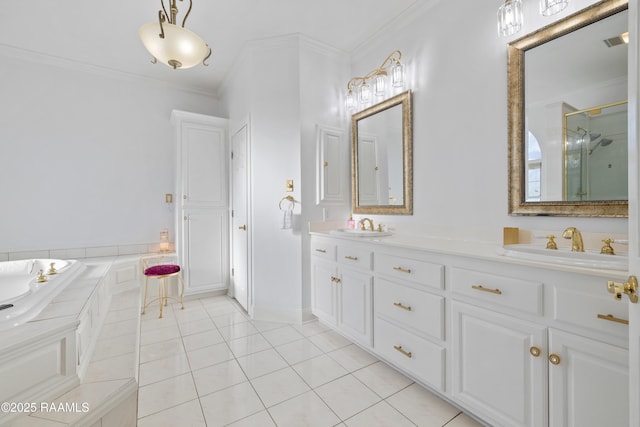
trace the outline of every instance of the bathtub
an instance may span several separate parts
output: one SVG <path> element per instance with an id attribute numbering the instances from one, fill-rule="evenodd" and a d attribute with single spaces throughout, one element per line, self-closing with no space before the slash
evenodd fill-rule
<path id="1" fill-rule="evenodd" d="M 73 260 L 41 259 L 23 260 L 0 262 L 0 309 L 0 330 L 6 330 L 19 325 L 35 318 L 78 274 L 83 268 L 83 264 Z M 46 282 L 38 283 L 37 278 L 41 270 L 47 279 Z M 52 264 L 58 274 L 48 274 Z"/>

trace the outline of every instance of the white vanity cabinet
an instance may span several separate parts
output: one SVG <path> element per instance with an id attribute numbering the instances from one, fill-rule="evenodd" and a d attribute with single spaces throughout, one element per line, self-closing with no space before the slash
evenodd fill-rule
<path id="1" fill-rule="evenodd" d="M 346 336 L 365 346 L 372 346 L 372 252 L 368 249 L 352 245 L 314 238 L 312 242 L 312 313 L 336 328 Z"/>

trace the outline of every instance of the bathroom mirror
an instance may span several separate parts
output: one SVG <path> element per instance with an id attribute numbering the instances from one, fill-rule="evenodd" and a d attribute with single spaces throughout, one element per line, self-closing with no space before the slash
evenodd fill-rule
<path id="1" fill-rule="evenodd" d="M 573 113 L 586 112 L 587 116 L 607 106 L 621 105 L 627 96 L 627 68 L 628 0 L 605 0 L 508 44 L 509 203 L 509 215 L 546 215 L 608 217 L 628 217 L 628 206 L 626 188 L 621 188 L 620 183 L 626 180 L 626 158 L 621 160 L 622 151 L 626 157 L 626 130 L 614 137 L 603 134 L 609 130 L 598 131 L 565 120 Z M 593 161 L 598 153 L 600 166 L 611 170 L 603 172 L 599 179 L 614 179 L 610 182 L 591 182 L 592 186 L 601 185 L 602 189 L 584 197 L 587 190 L 585 178 L 586 163 L 577 168 L 574 149 L 581 134 L 583 161 L 591 149 Z M 574 172 L 583 170 L 581 189 L 570 188 Z M 607 141 L 616 139 L 615 145 Z M 610 173 L 616 168 L 615 177 Z M 619 166 L 625 162 L 624 170 Z"/>
<path id="2" fill-rule="evenodd" d="M 352 115 L 352 178 L 353 212 L 367 214 L 412 214 L 412 119 L 411 92 L 407 91 Z"/>

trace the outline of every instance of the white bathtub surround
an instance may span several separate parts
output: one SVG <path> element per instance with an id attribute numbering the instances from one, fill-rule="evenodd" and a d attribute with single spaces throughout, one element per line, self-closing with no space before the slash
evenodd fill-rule
<path id="1" fill-rule="evenodd" d="M 161 253 L 161 242 L 119 245 L 91 247 L 65 248 L 59 248 L 15 251 L 7 250 L 0 251 L 0 261 L 9 261 L 31 259 L 46 259 L 50 258 L 61 259 L 79 259 L 109 257 L 115 257 L 129 255 L 140 255 L 157 253 Z M 169 252 L 173 252 L 175 248 L 174 242 L 169 242 Z"/>

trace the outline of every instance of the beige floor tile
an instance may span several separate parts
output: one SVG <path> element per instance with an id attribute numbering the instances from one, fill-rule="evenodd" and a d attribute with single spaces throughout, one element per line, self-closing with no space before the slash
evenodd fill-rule
<path id="1" fill-rule="evenodd" d="M 412 384 L 413 381 L 397 371 L 382 362 L 377 362 L 353 373 L 353 375 L 370 388 L 381 397 L 386 398 Z"/>
<path id="2" fill-rule="evenodd" d="M 287 325 L 283 327 L 263 332 L 262 333 L 263 337 L 267 339 L 271 345 L 276 346 L 282 345 L 288 343 L 305 338 L 302 334 L 292 327 Z"/>
<path id="3" fill-rule="evenodd" d="M 416 424 L 421 427 L 442 426 L 458 415 L 461 411 L 423 388 L 419 385 L 415 383 L 386 399 L 387 402 Z"/>
<path id="4" fill-rule="evenodd" d="M 259 332 L 250 322 L 240 322 L 242 323 L 237 323 L 227 326 L 218 327 L 218 329 L 223 338 L 228 342 L 245 337 L 256 334 Z"/>
<path id="5" fill-rule="evenodd" d="M 296 371 L 312 388 L 314 388 L 332 381 L 349 373 L 341 366 L 327 355 L 322 355 L 302 362 L 292 366 Z"/>
<path id="6" fill-rule="evenodd" d="M 187 356 L 192 370 L 196 370 L 222 362 L 230 360 L 234 358 L 233 354 L 225 342 L 206 347 L 201 348 L 187 352 Z"/>
<path id="7" fill-rule="evenodd" d="M 233 423 L 228 425 L 230 427 L 276 427 L 276 426 L 268 412 L 265 410 L 253 415 Z"/>
<path id="8" fill-rule="evenodd" d="M 182 427 L 186 426 L 191 427 L 206 427 L 206 425 L 199 401 L 195 399 L 185 403 L 175 406 L 152 415 L 141 418 L 138 421 L 137 427 Z"/>
<path id="9" fill-rule="evenodd" d="M 182 375 L 148 385 L 139 388 L 138 395 L 138 417 L 141 418 L 186 402 L 197 398 L 197 394 L 191 373 L 187 373 Z"/>
<path id="10" fill-rule="evenodd" d="M 327 353 L 331 358 L 335 360 L 348 371 L 352 372 L 377 362 L 377 358 L 354 344 L 352 344 L 334 351 Z"/>
<path id="11" fill-rule="evenodd" d="M 259 334 L 255 334 L 240 338 L 229 341 L 229 346 L 236 357 L 243 356 L 269 349 L 272 347 L 269 343 L 263 336 Z"/>
<path id="12" fill-rule="evenodd" d="M 383 401 L 367 409 L 351 418 L 345 420 L 345 424 L 349 427 L 415 427 L 414 424 L 387 403 Z"/>
<path id="13" fill-rule="evenodd" d="M 481 427 L 484 425 L 465 414 L 462 413 L 457 416 L 450 422 L 445 427 Z"/>
<path id="14" fill-rule="evenodd" d="M 252 384 L 265 406 L 270 407 L 310 390 L 309 386 L 305 383 L 293 369 L 288 367 L 271 373 L 252 380 Z"/>
<path id="15" fill-rule="evenodd" d="M 291 365 L 319 356 L 323 354 L 321 350 L 307 339 L 303 339 L 276 347 L 276 349 L 287 362 Z"/>
<path id="16" fill-rule="evenodd" d="M 265 409 L 257 394 L 248 382 L 245 382 L 219 391 L 200 398 L 201 404 L 205 418 L 208 427 L 223 426 L 242 419 L 259 412 Z"/>
<path id="17" fill-rule="evenodd" d="M 197 391 L 200 397 L 246 381 L 247 378 L 236 360 L 231 360 L 193 371 L 193 375 Z"/>
<path id="18" fill-rule="evenodd" d="M 343 420 L 348 418 L 368 408 L 381 401 L 381 398 L 353 376 L 348 375 L 323 385 L 315 389 L 316 392 L 331 409 Z"/>
<path id="19" fill-rule="evenodd" d="M 190 372 L 190 367 L 189 362 L 185 353 L 180 353 L 164 358 L 151 361 L 140 365 L 139 370 L 139 385 L 143 386 L 160 381 L 186 373 Z"/>
<path id="20" fill-rule="evenodd" d="M 145 345 L 156 343 L 163 341 L 171 340 L 176 338 L 180 338 L 180 332 L 178 327 L 174 322 L 169 326 L 142 332 L 140 339 L 140 344 L 144 346 Z"/>
<path id="21" fill-rule="evenodd" d="M 280 322 L 275 322 L 255 320 L 251 320 L 251 323 L 261 332 L 265 332 L 284 327 L 288 326 L 288 324 Z"/>
<path id="22" fill-rule="evenodd" d="M 333 351 L 346 346 L 352 344 L 352 343 L 342 336 L 335 332 L 330 330 L 319 334 L 315 335 L 309 337 L 310 341 L 312 342 L 322 350 L 325 352 Z"/>
<path id="23" fill-rule="evenodd" d="M 178 354 L 182 354 L 185 353 L 185 349 L 183 345 L 182 338 L 176 338 L 151 344 L 144 345 L 140 347 L 140 363 L 146 363 L 155 360 Z"/>
<path id="24" fill-rule="evenodd" d="M 332 410 L 312 391 L 311 391 L 283 402 L 268 409 L 269 412 L 278 426 L 329 427 L 337 424 L 341 421 Z"/>
<path id="25" fill-rule="evenodd" d="M 184 349 L 187 351 L 195 350 L 201 348 L 224 342 L 223 338 L 217 329 L 210 330 L 183 337 L 182 340 L 184 345 Z"/>
<path id="26" fill-rule="evenodd" d="M 231 326 L 240 323 L 245 323 L 250 321 L 242 312 L 234 311 L 229 313 L 215 316 L 212 316 L 212 320 L 218 328 L 222 328 Z"/>
<path id="27" fill-rule="evenodd" d="M 237 358 L 238 362 L 249 379 L 253 379 L 284 368 L 288 366 L 282 357 L 273 349 L 268 349 L 260 352 L 251 354 Z"/>
<path id="28" fill-rule="evenodd" d="M 292 326 L 304 335 L 304 336 L 308 337 L 322 333 L 331 330 L 327 326 L 317 321 L 310 322 L 304 323 L 300 325 L 294 325 Z"/>
<path id="29" fill-rule="evenodd" d="M 206 318 L 185 322 L 178 321 L 178 326 L 180 330 L 182 337 L 184 337 L 198 333 L 209 331 L 216 328 L 211 318 Z"/>

